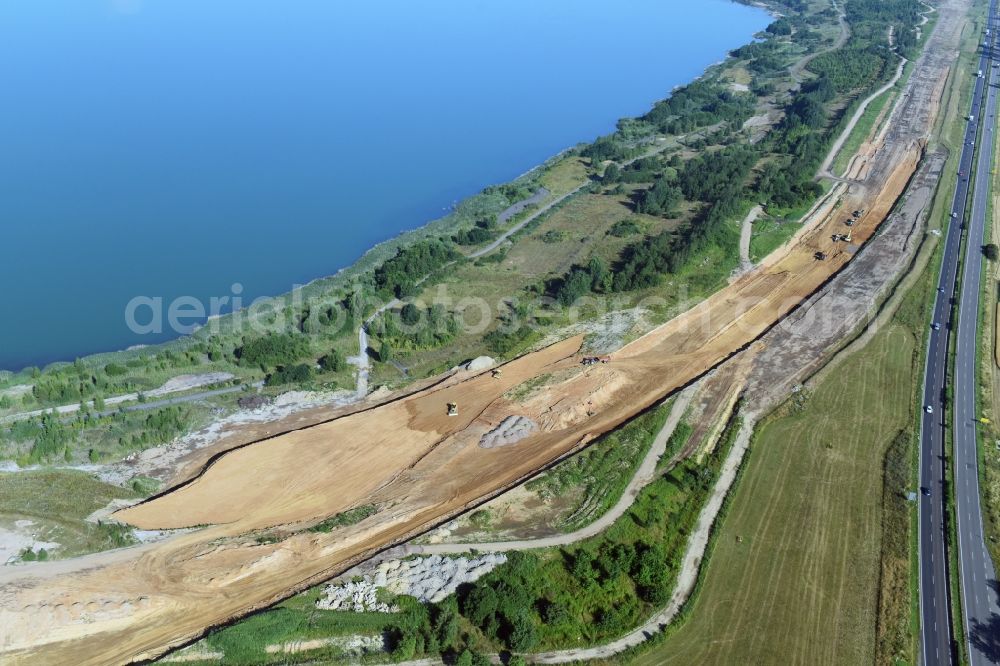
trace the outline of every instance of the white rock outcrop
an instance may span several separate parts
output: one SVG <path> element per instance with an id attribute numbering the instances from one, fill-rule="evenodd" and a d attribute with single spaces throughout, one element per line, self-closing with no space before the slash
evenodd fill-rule
<path id="1" fill-rule="evenodd" d="M 488 369 L 494 366 L 496 362 L 493 358 L 486 356 L 481 356 L 472 360 L 465 364 L 465 369 L 471 371 L 480 371 Z"/>
<path id="2" fill-rule="evenodd" d="M 452 558 L 435 555 L 429 557 L 390 561 L 380 564 L 375 573 L 345 584 L 332 584 L 327 586 L 316 605 L 321 609 L 354 611 L 397 612 L 397 608 L 379 599 L 378 590 L 382 589 L 391 595 L 406 595 L 414 597 L 423 602 L 438 602 L 455 592 L 460 585 L 474 582 L 507 560 L 502 552 L 474 557 L 462 557 Z"/>

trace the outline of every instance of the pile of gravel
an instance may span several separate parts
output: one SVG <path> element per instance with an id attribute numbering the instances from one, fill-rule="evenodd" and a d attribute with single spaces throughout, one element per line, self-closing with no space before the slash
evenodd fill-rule
<path id="1" fill-rule="evenodd" d="M 507 417 L 494 429 L 482 436 L 479 446 L 486 449 L 511 445 L 529 436 L 538 430 L 537 424 L 527 417 L 514 415 Z"/>
<path id="2" fill-rule="evenodd" d="M 392 595 L 406 595 L 414 597 L 423 602 L 438 602 L 455 592 L 460 585 L 474 582 L 507 560 L 502 552 L 474 557 L 462 557 L 452 558 L 435 555 L 429 557 L 387 561 L 379 565 L 375 573 L 345 584 L 332 584 L 327 586 L 316 605 L 321 609 L 355 611 L 395 612 L 399 609 L 379 600 L 378 590 L 382 589 Z"/>
<path id="3" fill-rule="evenodd" d="M 249 410 L 254 410 L 269 406 L 275 401 L 271 396 L 257 395 L 240 397 L 237 402 L 238 406 L 242 409 Z"/>

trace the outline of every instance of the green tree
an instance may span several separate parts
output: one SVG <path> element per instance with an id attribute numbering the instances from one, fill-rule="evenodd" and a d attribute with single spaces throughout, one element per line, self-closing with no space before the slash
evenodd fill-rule
<path id="1" fill-rule="evenodd" d="M 1000 257 L 1000 248 L 995 244 L 991 243 L 984 246 L 983 252 L 987 259 L 991 261 L 997 261 Z"/>
<path id="2" fill-rule="evenodd" d="M 609 184 L 617 182 L 621 176 L 621 169 L 616 163 L 612 162 L 606 168 L 603 175 L 602 180 L 603 183 Z"/>
<path id="3" fill-rule="evenodd" d="M 346 365 L 346 360 L 342 352 L 336 349 L 334 349 L 320 359 L 320 364 L 323 370 L 330 372 L 338 372 L 344 369 Z"/>
<path id="4" fill-rule="evenodd" d="M 466 596 L 462 605 L 462 614 L 471 621 L 474 625 L 482 627 L 491 618 L 495 615 L 499 607 L 499 599 L 494 589 L 487 584 L 477 584 Z"/>
<path id="5" fill-rule="evenodd" d="M 766 29 L 766 32 L 775 35 L 790 35 L 792 32 L 792 27 L 790 22 L 786 18 L 781 18 L 771 23 Z"/>
<path id="6" fill-rule="evenodd" d="M 314 372 L 312 366 L 307 364 L 298 364 L 291 366 L 283 366 L 278 369 L 267 377 L 266 384 L 272 386 L 287 384 L 299 384 L 310 381 L 314 377 Z"/>
<path id="7" fill-rule="evenodd" d="M 665 604 L 670 596 L 667 557 L 666 552 L 662 544 L 642 547 L 636 562 L 633 578 L 638 589 L 639 597 L 648 602 L 657 606 Z"/>
<path id="8" fill-rule="evenodd" d="M 415 292 L 417 283 L 429 274 L 449 262 L 460 258 L 459 253 L 451 246 L 437 240 L 424 240 L 398 250 L 396 255 L 386 261 L 375 270 L 374 275 L 375 287 L 385 296 L 391 295 L 402 298 Z"/>
<path id="9" fill-rule="evenodd" d="M 258 366 L 265 370 L 276 366 L 290 364 L 308 355 L 309 351 L 308 338 L 300 333 L 290 333 L 286 334 L 272 334 L 246 340 L 236 353 L 241 365 L 248 366 Z"/>
<path id="10" fill-rule="evenodd" d="M 352 319 L 359 319 L 363 317 L 364 311 L 364 300 L 360 288 L 354 288 L 346 300 L 346 307 Z"/>
<path id="11" fill-rule="evenodd" d="M 438 607 L 433 626 L 437 641 L 441 649 L 449 649 L 457 645 L 460 630 L 458 608 L 454 595 L 445 599 Z"/>
<path id="12" fill-rule="evenodd" d="M 596 256 L 591 258 L 588 264 L 587 270 L 591 278 L 591 289 L 595 291 L 600 291 L 609 273 L 607 266 L 601 258 Z"/>
<path id="13" fill-rule="evenodd" d="M 670 216 L 683 197 L 683 193 L 680 188 L 669 183 L 664 179 L 658 179 L 651 188 L 642 195 L 636 206 L 637 212 L 657 216 Z"/>
<path id="14" fill-rule="evenodd" d="M 527 611 L 525 610 L 510 618 L 510 630 L 507 637 L 506 643 L 511 650 L 519 652 L 525 652 L 534 648 L 538 640 L 537 631 L 534 622 Z"/>
<path id="15" fill-rule="evenodd" d="M 575 555 L 571 569 L 571 575 L 582 585 L 586 587 L 596 582 L 599 576 L 599 572 L 594 568 L 592 557 L 585 551 L 580 551 Z"/>
<path id="16" fill-rule="evenodd" d="M 416 650 L 416 636 L 412 635 L 407 635 L 398 642 L 392 653 L 393 658 L 399 661 L 402 661 L 412 659 Z"/>
<path id="17" fill-rule="evenodd" d="M 121 365 L 114 363 L 109 363 L 103 368 L 106 374 L 113 377 L 120 376 L 127 374 L 127 368 Z"/>
<path id="18" fill-rule="evenodd" d="M 556 296 L 557 300 L 564 306 L 570 306 L 580 298 L 591 290 L 592 279 L 585 269 L 576 267 L 564 279 L 562 284 L 557 291 Z"/>
<path id="19" fill-rule="evenodd" d="M 569 609 L 565 604 L 555 601 L 547 601 L 543 604 L 541 616 L 544 623 L 548 625 L 557 625 L 565 622 L 569 620 L 571 616 Z"/>
<path id="20" fill-rule="evenodd" d="M 417 324 L 421 318 L 421 311 L 414 303 L 406 303 L 402 308 L 400 312 L 400 317 L 403 323 L 411 326 Z"/>

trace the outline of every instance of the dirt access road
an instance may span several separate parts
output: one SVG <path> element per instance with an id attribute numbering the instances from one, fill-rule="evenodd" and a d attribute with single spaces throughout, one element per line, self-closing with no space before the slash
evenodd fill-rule
<path id="1" fill-rule="evenodd" d="M 931 126 L 950 59 L 929 67 L 899 107 L 894 126 L 867 165 L 864 182 L 835 190 L 788 249 L 702 303 L 619 351 L 609 364 L 581 368 L 576 355 L 581 340 L 575 337 L 507 364 L 501 380 L 485 374 L 455 373 L 374 406 L 323 423 L 268 437 L 214 459 L 185 486 L 119 514 L 119 518 L 145 528 L 211 526 L 145 547 L 95 555 L 68 562 L 20 567 L 0 573 L 0 649 L 4 663 L 106 664 L 150 657 L 199 635 L 205 628 L 258 608 L 329 577 L 384 548 L 407 539 L 504 490 L 580 447 L 695 379 L 760 337 L 851 260 L 855 248 L 830 240 L 850 210 L 866 210 L 853 230 L 856 244 L 873 235 L 913 173 Z M 515 444 L 489 449 L 479 447 L 480 438 L 513 414 L 533 420 L 538 431 Z M 327 534 L 295 531 L 330 515 L 364 504 L 376 504 L 380 511 L 361 523 Z M 462 404 L 459 417 L 445 417 L 444 405 L 451 400 Z M 260 531 L 277 526 L 279 542 L 256 538 Z M 272 430 L 279 433 L 289 425 L 275 423 Z"/>

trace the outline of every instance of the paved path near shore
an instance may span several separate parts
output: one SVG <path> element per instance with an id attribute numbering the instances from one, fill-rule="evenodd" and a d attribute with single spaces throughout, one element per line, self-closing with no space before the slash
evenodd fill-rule
<path id="1" fill-rule="evenodd" d="M 739 245 L 740 259 L 741 264 L 738 270 L 739 274 L 745 273 L 751 270 L 754 265 L 750 257 L 750 243 L 752 235 L 753 224 L 763 211 L 763 207 L 756 204 L 742 221 Z"/>
<path id="2" fill-rule="evenodd" d="M 120 411 L 128 412 L 145 411 L 175 405 L 200 401 L 213 397 L 246 391 L 246 387 L 259 388 L 264 386 L 264 381 L 258 381 L 250 384 L 205 391 L 192 394 L 159 400 L 142 402 L 112 410 L 106 410 L 97 414 L 102 417 L 112 415 Z"/>
<path id="3" fill-rule="evenodd" d="M 586 181 L 572 190 L 560 196 L 541 207 L 521 221 L 517 223 L 488 245 L 466 256 L 470 259 L 475 259 L 491 252 L 500 246 L 511 236 L 519 231 L 526 225 L 547 212 L 554 206 L 560 203 L 578 192 L 591 181 Z M 529 204 L 538 204 L 551 193 L 546 188 L 541 188 L 531 198 L 515 204 L 502 213 L 498 219 L 500 223 L 509 219 L 525 208 Z M 518 206 L 521 206 L 516 211 L 510 212 Z M 504 215 L 508 216 L 501 221 Z"/>
<path id="4" fill-rule="evenodd" d="M 233 387 L 204 391 L 180 397 L 138 403 L 134 405 L 117 409 L 107 409 L 98 413 L 99 416 L 107 416 L 116 413 L 120 409 L 126 411 L 139 411 L 152 409 L 163 406 L 195 401 L 214 396 L 237 392 L 244 390 L 242 385 Z M 185 391 L 204 386 L 229 381 L 236 377 L 230 373 L 207 373 L 173 384 L 169 381 L 161 387 L 144 393 L 144 397 L 157 397 Z M 0 417 L 0 424 L 37 417 L 52 412 L 61 415 L 73 414 L 79 412 L 85 404 L 92 405 L 93 401 L 53 407 L 18 413 Z M 105 407 L 140 400 L 140 392 L 104 398 Z M 263 385 L 261 381 L 253 386 Z"/>
<path id="5" fill-rule="evenodd" d="M 796 83 L 802 83 L 802 73 L 810 62 L 820 55 L 833 51 L 842 47 L 847 41 L 850 35 L 850 28 L 846 20 L 846 15 L 835 0 L 833 0 L 832 5 L 834 9 L 838 12 L 838 19 L 840 30 L 841 31 L 833 45 L 825 49 L 820 50 L 806 56 L 793 65 L 789 70 L 789 74 Z"/>
<path id="6" fill-rule="evenodd" d="M 400 299 L 395 298 L 381 306 L 361 324 L 358 334 L 359 350 L 357 355 L 346 360 L 358 368 L 356 383 L 356 396 L 358 400 L 364 399 L 368 392 L 371 365 L 368 353 L 369 341 L 367 328 L 376 317 L 389 309 L 404 304 Z M 489 245 L 468 255 L 467 258 L 472 259 L 485 255 L 495 249 L 513 234 L 563 200 L 576 193 L 586 185 L 587 181 L 539 209 L 505 232 Z M 551 192 L 542 186 L 530 197 L 514 203 L 498 215 L 497 220 L 499 224 L 503 224 L 531 205 L 541 203 Z M 416 285 L 427 279 L 425 275 Z"/>

